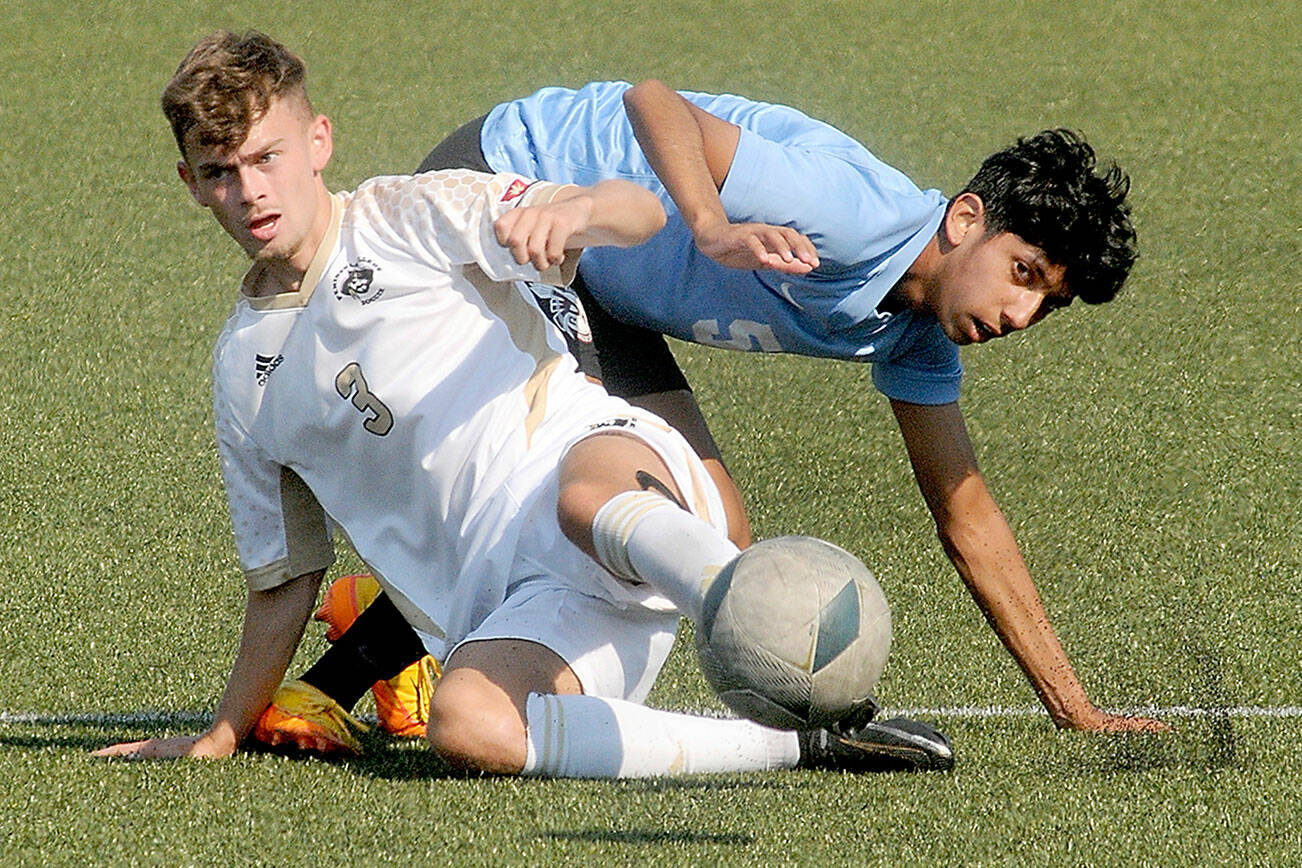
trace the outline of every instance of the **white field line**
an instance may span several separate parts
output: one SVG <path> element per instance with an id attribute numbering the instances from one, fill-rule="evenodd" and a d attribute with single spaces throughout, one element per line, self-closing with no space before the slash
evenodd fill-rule
<path id="1" fill-rule="evenodd" d="M 178 711 L 143 710 L 133 712 L 13 713 L 0 711 L 0 724 L 126 726 L 206 726 L 212 722 L 212 712 L 198 711 Z M 374 715 L 361 714 L 357 716 L 360 720 L 373 724 L 377 722 Z"/>
<path id="2" fill-rule="evenodd" d="M 131 712 L 38 713 L 0 712 L 0 724 L 128 726 L 139 725 L 170 726 L 203 726 L 211 722 L 211 712 L 144 710 Z M 1114 713 L 1143 715 L 1161 718 L 1194 718 L 1217 717 L 1248 718 L 1302 718 L 1302 706 L 1236 706 L 1224 707 L 1168 706 L 1113 709 Z M 1046 716 L 1046 712 L 1038 706 L 1015 707 L 1005 706 L 947 706 L 938 707 L 885 708 L 879 713 L 880 718 L 898 715 L 917 718 L 967 719 L 1007 719 Z M 374 716 L 364 715 L 362 719 L 374 723 Z M 717 711 L 703 711 L 710 716 L 718 716 Z"/>
<path id="3" fill-rule="evenodd" d="M 1108 709 L 1111 713 L 1169 718 L 1233 717 L 1238 718 L 1293 718 L 1302 717 L 1302 706 L 1248 706 L 1204 707 L 1180 705 L 1163 707 L 1149 706 L 1121 709 Z M 960 719 L 1005 719 L 1027 717 L 1047 716 L 1047 712 L 1040 706 L 1013 707 L 1003 706 L 952 706 L 946 707 L 925 708 L 921 707 L 883 709 L 878 716 L 899 715 L 922 718 L 931 717 Z"/>

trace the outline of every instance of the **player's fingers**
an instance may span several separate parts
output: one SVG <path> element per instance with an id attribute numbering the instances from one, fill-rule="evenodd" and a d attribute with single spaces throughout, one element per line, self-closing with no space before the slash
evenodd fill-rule
<path id="1" fill-rule="evenodd" d="M 510 250 L 513 258 L 519 264 L 529 263 L 529 241 L 531 232 L 538 219 L 534 209 L 520 208 L 508 212 L 497 219 L 494 223 L 494 232 L 500 245 Z"/>
<path id="2" fill-rule="evenodd" d="M 795 257 L 812 268 L 818 267 L 819 259 L 816 248 L 811 240 L 803 234 L 789 227 L 781 227 L 785 237 Z"/>
<path id="3" fill-rule="evenodd" d="M 815 267 L 798 259 L 793 258 L 789 261 L 779 261 L 778 264 L 772 266 L 773 269 L 782 273 L 795 276 L 801 276 L 807 274 Z"/>
<path id="4" fill-rule="evenodd" d="M 1158 733 L 1171 731 L 1171 726 L 1165 722 L 1151 718 L 1138 716 L 1118 715 L 1109 715 L 1097 728 L 1102 731 L 1111 732 Z"/>
<path id="5" fill-rule="evenodd" d="M 811 270 L 812 266 L 793 256 L 788 252 L 786 256 L 759 247 L 755 255 L 760 268 L 765 268 L 789 275 L 798 276 L 806 274 Z M 757 249 L 752 247 L 753 252 Z"/>
<path id="6" fill-rule="evenodd" d="M 512 230 L 519 217 L 519 210 L 514 210 L 505 213 L 496 219 L 493 225 L 495 237 L 499 245 L 508 248 Z"/>
<path id="7" fill-rule="evenodd" d="M 764 268 L 773 267 L 782 261 L 780 257 L 770 251 L 762 238 L 755 234 L 748 234 L 744 239 L 745 246 L 759 267 Z"/>
<path id="8" fill-rule="evenodd" d="M 770 258 L 776 256 L 782 261 L 791 261 L 794 257 L 790 242 L 781 230 L 781 227 L 765 226 L 757 230 L 755 237 L 761 242 L 765 250 L 770 254 Z"/>
<path id="9" fill-rule="evenodd" d="M 746 243 L 756 260 L 762 263 L 762 267 L 779 268 L 785 262 L 791 261 L 792 257 L 788 246 L 779 233 L 772 231 L 772 227 L 760 226 L 749 230 L 745 238 Z"/>
<path id="10" fill-rule="evenodd" d="M 137 753 L 146 742 L 142 741 L 115 744 L 100 749 L 93 752 L 91 756 L 102 757 L 129 757 Z"/>
<path id="11" fill-rule="evenodd" d="M 550 250 L 553 244 L 552 237 L 557 228 L 554 220 L 549 217 L 541 217 L 532 228 L 526 245 L 528 260 L 540 272 L 546 270 L 549 264 Z"/>

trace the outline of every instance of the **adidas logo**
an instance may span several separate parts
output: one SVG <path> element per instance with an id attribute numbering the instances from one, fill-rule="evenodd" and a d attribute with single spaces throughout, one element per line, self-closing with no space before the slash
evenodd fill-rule
<path id="1" fill-rule="evenodd" d="M 284 360 L 284 356 L 281 353 L 274 356 L 270 356 L 261 354 L 255 354 L 255 377 L 256 381 L 259 386 L 265 386 L 271 374 Z"/>

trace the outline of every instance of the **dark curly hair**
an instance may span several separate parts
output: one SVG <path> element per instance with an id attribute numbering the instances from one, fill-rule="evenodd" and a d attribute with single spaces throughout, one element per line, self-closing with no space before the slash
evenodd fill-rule
<path id="1" fill-rule="evenodd" d="M 242 35 L 223 30 L 209 35 L 194 46 L 181 63 L 162 94 L 162 109 L 169 122 L 183 158 L 188 145 L 228 149 L 238 147 L 246 139 L 250 129 L 268 109 L 273 99 L 288 96 L 296 98 L 299 107 L 311 117 L 312 111 L 305 89 L 306 66 L 298 55 L 264 34 L 252 30 Z"/>
<path id="2" fill-rule="evenodd" d="M 1117 295 L 1138 255 L 1136 235 L 1125 198 L 1131 185 L 1128 177 L 1115 163 L 1099 174 L 1094 151 L 1079 133 L 1068 129 L 1053 129 L 1019 139 L 1015 145 L 989 156 L 962 192 L 975 193 L 984 202 L 986 231 L 991 235 L 1009 231 L 1043 250 L 1049 260 L 1064 267 L 1067 290 L 1091 305 L 1108 301 Z"/>

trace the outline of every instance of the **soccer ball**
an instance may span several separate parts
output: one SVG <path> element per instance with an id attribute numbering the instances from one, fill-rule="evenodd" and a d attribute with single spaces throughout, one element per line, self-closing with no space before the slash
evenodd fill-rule
<path id="1" fill-rule="evenodd" d="M 874 705 L 871 694 L 886 664 L 891 638 L 890 612 L 883 591 L 860 559 L 833 544 L 808 536 L 784 536 L 756 543 L 727 564 L 708 589 L 696 635 L 698 658 L 706 679 L 722 700 L 735 712 L 772 728 L 801 730 L 823 728 L 854 717 Z"/>

